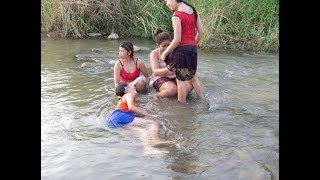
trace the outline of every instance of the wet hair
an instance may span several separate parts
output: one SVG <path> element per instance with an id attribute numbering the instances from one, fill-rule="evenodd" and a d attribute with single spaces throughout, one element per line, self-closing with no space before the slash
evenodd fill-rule
<path id="1" fill-rule="evenodd" d="M 171 41 L 171 37 L 169 33 L 168 32 L 164 32 L 161 28 L 157 27 L 153 32 L 154 39 L 158 46 L 159 45 L 164 41 L 167 40 Z"/>
<path id="2" fill-rule="evenodd" d="M 134 54 L 132 53 L 134 53 L 133 48 L 133 44 L 132 43 L 128 41 L 125 41 L 120 43 L 120 47 L 124 48 L 125 49 L 129 52 L 131 52 L 130 55 L 130 57 L 133 57 Z"/>
<path id="3" fill-rule="evenodd" d="M 187 5 L 192 8 L 195 14 L 196 20 L 197 23 L 197 15 L 198 17 L 196 9 L 191 5 L 184 0 L 176 0 L 176 2 L 180 3 L 181 2 L 185 3 Z"/>
<path id="4" fill-rule="evenodd" d="M 125 93 L 125 87 L 129 86 L 128 85 L 128 83 L 126 82 L 121 82 L 121 84 L 120 82 L 116 88 L 116 95 L 122 97 Z"/>

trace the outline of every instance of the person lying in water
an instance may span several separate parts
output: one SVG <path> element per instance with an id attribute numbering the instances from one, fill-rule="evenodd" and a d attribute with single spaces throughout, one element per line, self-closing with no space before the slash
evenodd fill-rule
<path id="1" fill-rule="evenodd" d="M 137 131 L 144 146 L 144 149 L 147 150 L 153 147 L 160 147 L 167 144 L 169 145 L 173 143 L 172 141 L 161 141 L 159 137 L 159 128 L 160 124 L 153 120 L 147 120 L 141 117 L 136 117 L 135 114 L 138 115 L 150 117 L 159 117 L 159 115 L 150 114 L 143 110 L 144 109 L 139 108 L 136 102 L 136 96 L 137 94 L 136 87 L 131 84 L 132 83 L 123 82 L 118 84 L 116 88 L 116 94 L 119 99 L 118 105 L 117 103 L 116 108 L 109 116 L 106 117 L 106 122 L 108 126 L 112 128 L 123 127 Z M 146 127 L 148 128 L 148 132 L 150 137 L 146 137 L 145 128 Z"/>

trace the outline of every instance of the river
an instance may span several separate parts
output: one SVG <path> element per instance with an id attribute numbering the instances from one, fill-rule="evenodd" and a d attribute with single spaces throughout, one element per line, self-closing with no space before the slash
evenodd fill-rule
<path id="1" fill-rule="evenodd" d="M 181 105 L 173 98 L 155 98 L 155 90 L 151 87 L 146 94 L 139 94 L 137 98 L 139 106 L 148 111 L 161 115 L 157 121 L 161 124 L 160 137 L 167 140 L 175 140 L 178 145 L 167 147 L 169 153 L 161 156 L 147 156 L 143 154 L 141 144 L 138 138 L 128 130 L 106 128 L 101 123 L 107 113 L 114 109 L 117 99 L 114 92 L 113 81 L 113 67 L 118 55 L 119 43 L 124 40 L 129 40 L 142 49 L 135 54 L 144 61 L 150 73 L 149 53 L 155 46 L 154 42 L 148 39 L 136 38 L 109 40 L 100 38 L 84 39 L 53 39 L 42 37 L 41 42 L 41 179 L 46 180 L 71 179 L 93 180 L 120 179 L 154 179 L 158 180 L 167 179 L 241 179 L 245 180 L 252 179 L 279 179 L 279 54 L 244 52 L 198 51 L 198 66 L 197 75 L 203 87 L 205 97 L 203 100 L 197 99 L 193 91 L 187 98 L 187 104 Z M 89 66 L 84 67 L 83 63 Z"/>

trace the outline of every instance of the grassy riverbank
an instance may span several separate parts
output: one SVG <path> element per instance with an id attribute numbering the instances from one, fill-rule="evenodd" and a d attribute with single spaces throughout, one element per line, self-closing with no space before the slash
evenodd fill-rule
<path id="1" fill-rule="evenodd" d="M 89 32 L 98 32 L 108 36 L 112 32 L 116 33 L 121 37 L 133 36 L 140 37 L 152 38 L 153 28 L 160 27 L 172 33 L 171 18 L 172 13 L 165 5 L 165 0 L 63 0 L 41 0 L 41 21 L 42 25 L 48 32 L 52 32 L 61 37 L 69 37 L 84 38 Z M 198 47 L 204 49 L 223 49 L 242 50 L 272 52 L 278 52 L 279 42 L 279 30 L 278 32 L 279 23 L 278 16 L 279 0 L 194 0 L 188 0 L 190 4 L 194 5 L 201 17 L 205 30 L 205 35 Z"/>

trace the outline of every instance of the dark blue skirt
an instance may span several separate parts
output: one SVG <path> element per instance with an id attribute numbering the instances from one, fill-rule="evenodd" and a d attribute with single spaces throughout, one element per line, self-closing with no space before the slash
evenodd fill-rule
<path id="1" fill-rule="evenodd" d="M 167 65 L 168 69 L 176 74 L 176 78 L 179 80 L 183 81 L 190 80 L 193 78 L 196 73 L 197 67 L 197 46 L 181 46 L 176 48 L 173 52 L 169 53 L 165 60 L 165 62 Z"/>

